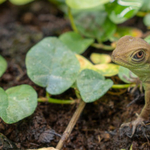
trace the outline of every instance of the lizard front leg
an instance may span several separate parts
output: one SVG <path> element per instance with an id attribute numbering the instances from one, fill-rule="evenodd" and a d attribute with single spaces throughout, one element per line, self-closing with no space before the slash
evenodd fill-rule
<path id="1" fill-rule="evenodd" d="M 122 124 L 121 127 L 126 126 L 130 126 L 131 124 L 132 128 L 132 133 L 131 137 L 134 135 L 136 128 L 140 123 L 142 125 L 144 120 L 148 119 L 148 117 L 150 113 L 150 88 L 148 88 L 148 85 L 145 85 L 144 89 L 145 87 L 145 105 L 142 110 L 140 114 L 137 118 L 137 119 L 131 122 Z"/>
<path id="2" fill-rule="evenodd" d="M 142 110 L 139 116 L 139 117 L 144 119 L 144 120 L 148 119 L 148 117 L 150 113 L 150 88 L 144 87 L 145 89 L 145 105 Z"/>

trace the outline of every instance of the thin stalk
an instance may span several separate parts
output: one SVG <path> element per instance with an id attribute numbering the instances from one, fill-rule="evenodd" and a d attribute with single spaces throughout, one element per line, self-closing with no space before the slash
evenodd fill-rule
<path id="1" fill-rule="evenodd" d="M 65 142 L 69 137 L 78 119 L 84 108 L 86 103 L 85 102 L 81 100 L 77 109 L 76 110 L 69 123 L 60 140 L 56 147 L 56 149 L 61 150 L 61 149 L 63 146 Z"/>
<path id="2" fill-rule="evenodd" d="M 68 14 L 71 25 L 72 29 L 77 33 L 79 33 L 77 28 L 74 22 L 74 20 L 73 16 L 71 12 L 71 8 L 68 7 Z"/>
<path id="3" fill-rule="evenodd" d="M 131 87 L 135 87 L 137 85 L 135 84 L 115 84 L 110 88 L 117 89 L 126 88 Z"/>
<path id="4" fill-rule="evenodd" d="M 136 16 L 141 17 L 147 16 L 146 15 L 150 12 L 146 12 L 141 11 L 137 12 Z"/>
<path id="5" fill-rule="evenodd" d="M 43 97 L 39 98 L 38 97 L 38 102 L 46 102 L 58 104 L 73 104 L 77 102 L 74 100 L 64 100 L 56 99 L 52 98 Z"/>
<path id="6" fill-rule="evenodd" d="M 102 49 L 109 50 L 113 50 L 115 48 L 113 46 L 105 45 L 101 43 L 94 43 L 90 46 L 92 46 L 99 49 L 101 48 Z"/>
<path id="7" fill-rule="evenodd" d="M 125 90 L 121 90 L 120 92 L 113 92 L 109 91 L 106 93 L 113 95 L 120 95 L 126 92 L 127 90 L 128 89 L 123 89 Z"/>
<path id="8" fill-rule="evenodd" d="M 78 99 L 81 99 L 80 93 L 78 89 L 76 88 L 74 88 L 76 96 Z"/>

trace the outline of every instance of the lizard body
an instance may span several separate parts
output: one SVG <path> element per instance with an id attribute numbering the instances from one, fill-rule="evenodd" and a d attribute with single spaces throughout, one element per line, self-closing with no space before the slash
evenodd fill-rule
<path id="1" fill-rule="evenodd" d="M 124 36 L 117 42 L 116 49 L 113 51 L 112 56 L 112 60 L 116 63 L 129 69 L 138 76 L 140 80 L 141 80 L 144 87 L 145 93 L 145 105 L 142 110 L 138 118 L 130 123 L 126 124 L 126 125 L 130 125 L 131 124 L 133 127 L 133 131 L 132 135 L 133 135 L 138 124 L 142 124 L 144 119 L 145 121 L 148 117 L 150 113 L 150 46 L 147 42 L 140 38 L 136 38 L 129 36 Z"/>

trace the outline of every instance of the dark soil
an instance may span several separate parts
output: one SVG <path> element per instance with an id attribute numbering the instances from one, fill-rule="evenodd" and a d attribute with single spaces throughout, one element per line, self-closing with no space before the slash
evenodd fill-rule
<path id="1" fill-rule="evenodd" d="M 6 72 L 0 79 L 0 84 L 2 88 L 6 89 L 16 85 L 25 84 L 32 85 L 36 90 L 39 96 L 45 96 L 45 89 L 37 86 L 29 79 L 26 73 L 25 58 L 27 51 L 36 43 L 46 36 L 58 36 L 62 33 L 71 30 L 69 21 L 65 18 L 63 13 L 54 5 L 45 0 L 37 0 L 30 4 L 22 6 L 15 6 L 7 2 L 1 5 L 0 6 L 0 54 L 8 61 L 8 67 Z M 93 103 L 87 104 L 68 140 L 65 144 L 63 150 L 120 150 L 121 148 L 128 149 L 133 145 L 133 150 L 149 150 L 150 148 L 147 138 L 138 137 L 130 139 L 124 132 L 125 130 L 119 131 L 119 127 L 123 122 L 127 122 L 136 118 L 135 113 L 139 113 L 144 103 L 143 99 L 137 103 L 127 107 L 128 103 L 141 93 L 137 92 L 133 97 L 127 90 L 110 90 L 106 95 L 99 100 Z M 39 103 L 35 113 L 31 116 L 15 124 L 9 125 L 0 120 L 0 133 L 4 140 L 0 139 L 0 146 L 4 148 L 13 146 L 17 148 L 25 149 L 29 148 L 56 147 L 59 140 L 74 112 L 76 110 L 77 104 L 71 105 L 61 105 L 48 103 Z M 141 18 L 135 17 L 124 23 L 127 26 L 135 26 L 145 32 L 146 32 L 146 28 L 143 24 Z M 74 91 L 70 89 L 61 95 L 57 96 L 57 98 L 64 99 L 75 97 Z M 87 51 L 83 54 L 88 58 L 91 51 Z M 117 77 L 113 77 L 114 82 L 116 83 L 120 82 Z M 123 94 L 112 95 L 112 93 L 118 93 L 122 92 Z"/>

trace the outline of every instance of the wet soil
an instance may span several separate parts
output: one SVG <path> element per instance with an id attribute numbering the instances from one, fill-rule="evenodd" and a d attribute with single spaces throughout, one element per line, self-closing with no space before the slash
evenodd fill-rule
<path id="1" fill-rule="evenodd" d="M 8 64 L 7 70 L 0 80 L 1 87 L 5 89 L 22 84 L 30 84 L 37 92 L 39 97 L 41 96 L 45 96 L 45 89 L 37 86 L 29 79 L 26 73 L 25 58 L 27 51 L 35 44 L 43 38 L 47 36 L 57 36 L 71 29 L 69 21 L 65 18 L 63 13 L 56 6 L 45 0 L 38 0 L 32 3 L 22 6 L 15 6 L 7 2 L 1 5 L 0 6 L 0 54 L 7 60 Z M 68 140 L 64 145 L 63 150 L 120 150 L 121 148 L 128 149 L 133 145 L 133 150 L 140 150 L 138 149 L 146 150 L 150 149 L 149 143 L 146 137 L 145 138 L 137 137 L 132 139 L 122 132 L 126 130 L 119 131 L 119 128 L 122 123 L 130 121 L 136 118 L 135 113 L 139 113 L 144 104 L 143 99 L 127 108 L 127 106 L 136 96 L 140 95 L 140 92 L 135 93 L 135 95 L 131 95 L 127 90 L 111 90 L 107 94 L 97 101 L 93 103 L 87 104 Z M 17 123 L 9 125 L 5 123 L 0 119 L 0 132 L 5 140 L 0 140 L 0 149 L 6 147 L 10 147 L 15 144 L 16 148 L 27 149 L 27 148 L 56 147 L 59 140 L 73 114 L 76 109 L 78 104 L 68 105 L 63 105 L 53 104 L 45 102 L 46 103 L 39 103 L 35 113 L 29 117 Z M 141 18 L 135 17 L 124 23 L 127 26 L 136 26 L 144 32 L 147 32 L 146 28 L 143 24 Z M 64 99 L 75 98 L 74 90 L 70 89 L 62 94 L 57 96 L 57 98 Z M 119 83 L 121 81 L 116 77 L 112 78 L 115 83 Z M 83 54 L 88 58 L 91 51 L 88 50 Z M 124 94 L 119 94 L 113 95 L 112 93 L 118 93 L 122 92 Z M 8 139 L 11 141 L 6 143 Z"/>

